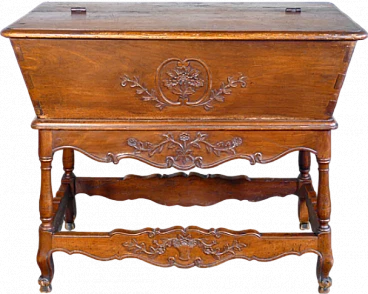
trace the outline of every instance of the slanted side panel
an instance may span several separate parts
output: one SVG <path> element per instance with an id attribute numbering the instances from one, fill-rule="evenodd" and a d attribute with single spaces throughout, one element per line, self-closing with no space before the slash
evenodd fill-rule
<path id="1" fill-rule="evenodd" d="M 37 114 L 42 118 L 139 119 L 231 119 L 238 120 L 260 118 L 277 119 L 281 118 L 312 119 L 331 119 L 340 92 L 355 42 L 270 41 L 176 41 L 122 40 L 19 40 L 12 41 Z"/>

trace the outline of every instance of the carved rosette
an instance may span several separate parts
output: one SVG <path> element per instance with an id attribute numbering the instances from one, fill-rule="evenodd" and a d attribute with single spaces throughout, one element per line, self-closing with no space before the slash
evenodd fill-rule
<path id="1" fill-rule="evenodd" d="M 136 93 L 142 101 L 150 101 L 156 104 L 154 105 L 161 110 L 168 106 L 177 106 L 184 105 L 194 107 L 202 107 L 206 110 L 212 110 L 214 102 L 225 102 L 225 96 L 231 94 L 231 89 L 236 88 L 239 84 L 242 88 L 246 87 L 246 78 L 241 74 L 237 77 L 228 76 L 225 82 L 221 82 L 218 88 L 212 89 L 212 77 L 209 69 L 205 63 L 200 59 L 190 58 L 183 60 L 172 58 L 163 62 L 158 68 L 156 74 L 156 89 L 149 89 L 136 75 L 132 78 L 127 74 L 124 75 L 121 82 L 122 87 L 129 86 L 136 89 Z"/>
<path id="2" fill-rule="evenodd" d="M 195 105 L 201 98 L 207 94 L 211 86 L 211 78 L 209 70 L 205 64 L 202 61 L 193 59 L 187 59 L 183 61 L 176 59 L 170 59 L 161 64 L 159 68 L 158 68 L 156 81 L 157 83 L 157 87 L 164 100 L 169 103 L 173 103 L 176 105 L 184 104 L 189 105 Z"/>

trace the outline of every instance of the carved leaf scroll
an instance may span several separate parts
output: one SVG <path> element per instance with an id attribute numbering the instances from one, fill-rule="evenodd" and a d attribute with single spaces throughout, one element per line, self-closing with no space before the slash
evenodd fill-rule
<path id="1" fill-rule="evenodd" d="M 176 248 L 179 254 L 179 260 L 184 261 L 189 261 L 191 258 L 191 250 L 196 247 L 200 249 L 205 255 L 209 255 L 218 260 L 223 256 L 228 255 L 226 254 L 235 255 L 235 251 L 240 251 L 248 245 L 238 242 L 237 240 L 233 240 L 232 244 L 227 244 L 222 247 L 218 247 L 216 240 L 209 241 L 204 238 L 194 238 L 190 235 L 178 234 L 176 238 L 170 238 L 158 240 L 153 240 L 150 245 L 143 242 L 139 243 L 134 237 L 130 242 L 126 242 L 121 245 L 125 247 L 131 252 L 138 254 L 144 254 L 154 259 L 159 255 L 165 254 L 167 248 Z M 175 257 L 172 256 L 169 260 Z"/>
<path id="2" fill-rule="evenodd" d="M 174 161 L 180 165 L 186 165 L 189 163 L 193 163 L 198 167 L 202 167 L 202 156 L 195 156 L 195 149 L 201 149 L 203 145 L 208 153 L 212 153 L 219 157 L 223 153 L 231 155 L 236 155 L 236 147 L 242 144 L 243 140 L 239 137 L 235 137 L 230 140 L 211 143 L 207 140 L 209 135 L 199 132 L 198 131 L 193 139 L 188 133 L 181 133 L 177 139 L 171 133 L 163 134 L 163 140 L 158 143 L 144 142 L 134 138 L 130 138 L 127 140 L 127 144 L 134 149 L 134 154 L 147 153 L 149 157 L 151 157 L 163 151 L 166 146 L 174 154 L 166 157 L 166 161 L 169 167 L 173 166 Z"/>

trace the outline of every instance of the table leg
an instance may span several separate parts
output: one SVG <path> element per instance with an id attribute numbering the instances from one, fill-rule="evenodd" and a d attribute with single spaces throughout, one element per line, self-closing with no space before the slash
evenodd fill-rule
<path id="1" fill-rule="evenodd" d="M 309 172 L 310 168 L 311 161 L 310 152 L 308 151 L 299 151 L 299 168 L 300 172 L 299 179 L 301 181 L 310 181 L 311 179 Z M 300 225 L 300 229 L 303 230 L 307 230 L 310 228 L 309 223 L 309 216 L 308 209 L 305 198 L 300 198 L 299 196 L 298 209 L 298 213 Z"/>
<path id="2" fill-rule="evenodd" d="M 52 191 L 51 178 L 52 148 L 52 141 L 51 132 L 47 131 L 39 131 L 39 156 L 41 164 L 41 185 L 40 200 L 39 204 L 41 224 L 39 230 L 39 248 L 37 256 L 37 262 L 41 271 L 41 275 L 38 281 L 40 286 L 40 291 L 44 293 L 51 292 L 51 283 L 54 272 L 54 266 L 51 252 L 52 246 L 52 233 L 53 227 L 52 223 L 53 213 L 53 195 Z"/>
<path id="3" fill-rule="evenodd" d="M 332 282 L 331 278 L 329 277 L 329 273 L 333 265 L 333 258 L 331 246 L 331 229 L 329 225 L 331 210 L 331 204 L 329 186 L 329 167 L 330 159 L 318 159 L 319 169 L 319 184 L 318 191 L 317 206 L 318 216 L 320 224 L 319 231 L 319 251 L 322 255 L 318 258 L 317 269 L 317 276 L 319 284 L 319 293 L 329 293 Z"/>
<path id="4" fill-rule="evenodd" d="M 65 216 L 65 228 L 70 231 L 74 229 L 75 225 L 74 221 L 76 217 L 76 211 L 75 188 L 75 175 L 73 174 L 74 166 L 74 150 L 69 148 L 63 150 L 63 165 L 65 173 L 62 181 L 68 183 L 71 187 L 71 193 L 68 199 L 68 201 Z"/>

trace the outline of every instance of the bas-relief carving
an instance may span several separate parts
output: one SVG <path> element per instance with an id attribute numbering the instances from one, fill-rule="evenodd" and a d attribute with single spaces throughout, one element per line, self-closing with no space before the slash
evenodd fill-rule
<path id="1" fill-rule="evenodd" d="M 198 59 L 188 59 L 182 60 L 174 58 L 165 61 L 158 67 L 156 75 L 156 89 L 148 89 L 138 76 L 131 78 L 126 74 L 122 77 L 121 86 L 124 87 L 128 85 L 132 88 L 136 88 L 136 93 L 142 101 L 149 101 L 154 102 L 156 107 L 161 110 L 168 106 L 178 106 L 183 105 L 195 107 L 199 106 L 208 111 L 212 109 L 215 102 L 225 102 L 225 95 L 231 95 L 231 88 L 235 88 L 239 85 L 243 88 L 247 86 L 246 77 L 240 74 L 238 78 L 229 76 L 226 81 L 221 83 L 218 89 L 212 89 L 212 77 L 209 69 L 205 63 Z"/>

